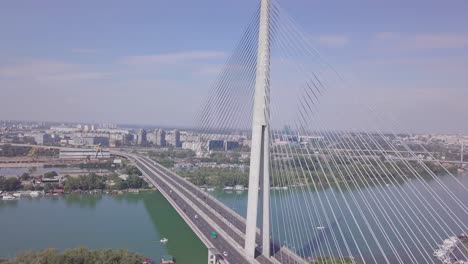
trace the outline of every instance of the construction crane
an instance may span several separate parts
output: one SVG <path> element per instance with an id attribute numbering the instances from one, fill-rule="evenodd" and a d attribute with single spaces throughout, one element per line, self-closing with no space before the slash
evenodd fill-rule
<path id="1" fill-rule="evenodd" d="M 104 157 L 101 145 L 101 143 L 100 143 L 96 145 L 95 146 L 96 149 L 95 158 L 98 158 L 99 152 L 101 155 L 101 157 Z"/>

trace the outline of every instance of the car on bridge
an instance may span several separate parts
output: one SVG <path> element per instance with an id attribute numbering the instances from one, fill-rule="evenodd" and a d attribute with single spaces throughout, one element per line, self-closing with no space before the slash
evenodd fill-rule
<path id="1" fill-rule="evenodd" d="M 211 237 L 216 238 L 217 238 L 217 233 L 214 231 L 211 232 Z"/>

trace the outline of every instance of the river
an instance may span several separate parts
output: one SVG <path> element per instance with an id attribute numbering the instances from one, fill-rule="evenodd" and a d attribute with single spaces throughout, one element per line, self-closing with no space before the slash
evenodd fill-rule
<path id="1" fill-rule="evenodd" d="M 273 239 L 306 257 L 316 257 L 322 255 L 339 256 L 339 249 L 343 255 L 363 259 L 368 263 L 398 263 L 402 261 L 406 263 L 428 263 L 436 261 L 431 255 L 441 242 L 450 236 L 468 233 L 468 215 L 460 209 L 442 186 L 446 186 L 450 191 L 464 206 L 468 206 L 468 173 L 454 175 L 442 175 L 435 179 L 413 179 L 400 182 L 387 181 L 387 183 L 361 184 L 357 186 L 342 185 L 322 188 L 317 191 L 311 186 L 300 186 L 282 190 L 271 191 L 271 222 Z M 233 192 L 213 192 L 211 194 L 244 217 L 246 216 L 247 192 Z M 458 252 L 467 258 L 467 252 Z M 261 218 L 256 223 L 260 226 Z M 467 246 L 460 250 L 467 250 Z"/>
<path id="2" fill-rule="evenodd" d="M 177 263 L 196 264 L 206 263 L 207 257 L 207 249 L 158 191 L 136 194 L 127 194 L 119 196 L 103 195 L 67 195 L 60 197 L 24 198 L 14 201 L 0 201 L 0 257 L 10 257 L 21 251 L 43 249 L 52 247 L 61 250 L 72 247 L 85 246 L 93 249 L 106 248 L 123 248 L 139 253 L 157 260 L 164 254 L 170 254 L 176 257 Z M 160 239 L 165 237 L 170 240 L 165 244 L 161 244 Z"/>
<path id="3" fill-rule="evenodd" d="M 306 256 L 317 256 L 321 254 L 337 255 L 337 247 L 333 248 L 332 236 L 336 236 L 341 251 L 344 255 L 363 256 L 369 263 L 380 262 L 384 263 L 387 257 L 391 264 L 397 262 L 396 251 L 405 263 L 411 262 L 412 258 L 421 263 L 433 262 L 432 252 L 442 240 L 452 235 L 468 231 L 458 227 L 451 218 L 457 216 L 464 224 L 468 224 L 467 214 L 455 210 L 450 218 L 440 203 L 451 204 L 451 200 L 441 187 L 440 183 L 446 185 L 465 205 L 468 200 L 468 193 L 461 185 L 468 187 L 468 174 L 455 176 L 442 176 L 435 180 L 422 180 L 414 179 L 410 181 L 371 186 L 362 186 L 347 189 L 346 186 L 336 186 L 314 191 L 305 186 L 272 191 L 272 234 L 274 239 L 294 249 L 300 254 Z M 92 248 L 126 248 L 157 260 L 164 254 L 171 254 L 177 258 L 177 263 L 206 263 L 207 251 L 205 247 L 189 228 L 158 192 L 117 196 L 69 195 L 61 197 L 47 197 L 14 201 L 0 201 L 0 257 L 7 257 L 28 249 L 43 249 L 49 247 L 61 249 L 83 245 Z M 243 216 L 246 214 L 247 191 L 226 193 L 220 190 L 209 193 Z M 375 231 L 376 243 L 363 223 L 364 219 L 369 220 L 368 225 Z M 395 209 L 409 216 L 404 219 L 394 214 L 384 215 Z M 399 237 L 392 231 L 387 239 L 380 230 L 398 230 Z M 316 201 L 317 211 L 306 213 L 306 208 L 312 209 L 310 201 Z M 342 241 L 356 239 L 358 248 L 351 243 L 347 245 Z M 164 236 L 170 241 L 164 245 L 158 241 Z M 426 188 L 434 189 L 438 196 L 430 195 Z M 319 202 L 323 203 L 327 209 L 319 210 Z M 400 238 L 408 243 L 406 247 L 398 242 Z M 439 221 L 434 220 L 431 214 L 440 216 Z M 425 210 L 429 203 L 433 210 Z M 366 238 L 367 242 L 359 235 L 360 231 Z M 331 249 L 327 252 L 327 242 Z M 320 231 L 315 228 L 324 227 Z"/>

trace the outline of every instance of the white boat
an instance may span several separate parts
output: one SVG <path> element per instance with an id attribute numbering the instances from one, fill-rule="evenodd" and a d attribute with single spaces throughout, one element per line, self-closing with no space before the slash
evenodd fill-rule
<path id="1" fill-rule="evenodd" d="M 40 194 L 40 192 L 38 191 L 31 191 L 30 194 L 31 197 L 38 197 Z"/>
<path id="2" fill-rule="evenodd" d="M 211 188 L 207 188 L 207 191 L 214 191 L 216 189 L 213 187 L 209 187 Z"/>
<path id="3" fill-rule="evenodd" d="M 159 241 L 162 243 L 167 243 L 168 241 L 168 239 L 167 238 L 163 238 Z"/>
<path id="4" fill-rule="evenodd" d="M 223 190 L 228 191 L 235 189 L 231 186 L 225 186 L 223 189 Z"/>
<path id="5" fill-rule="evenodd" d="M 242 191 L 245 190 L 244 186 L 242 185 L 235 185 L 234 188 L 234 190 L 238 191 Z"/>
<path id="6" fill-rule="evenodd" d="M 15 200 L 16 198 L 16 197 L 9 195 L 4 195 L 2 198 L 2 200 Z"/>
<path id="7" fill-rule="evenodd" d="M 13 193 L 13 196 L 17 198 L 21 197 L 21 193 Z"/>

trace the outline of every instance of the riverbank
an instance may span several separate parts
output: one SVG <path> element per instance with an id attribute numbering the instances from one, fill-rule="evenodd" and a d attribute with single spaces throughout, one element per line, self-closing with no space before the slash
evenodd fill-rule
<path id="1" fill-rule="evenodd" d="M 45 196 L 50 196 L 75 195 L 103 195 L 101 194 L 110 195 L 117 195 L 134 194 L 138 194 L 141 192 L 156 192 L 157 190 L 155 187 L 150 189 L 137 189 L 115 190 L 103 190 L 99 189 L 93 190 L 77 190 L 70 192 L 62 192 L 61 189 L 57 190 L 52 190 L 47 193 L 43 191 L 26 191 L 4 192 L 0 191 L 0 200 L 4 201 L 8 201 L 23 198 L 39 198 Z"/>

